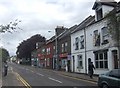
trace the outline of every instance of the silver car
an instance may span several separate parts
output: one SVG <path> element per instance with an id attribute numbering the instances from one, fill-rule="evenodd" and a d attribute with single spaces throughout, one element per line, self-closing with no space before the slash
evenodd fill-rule
<path id="1" fill-rule="evenodd" d="M 114 69 L 104 74 L 100 74 L 98 80 L 98 86 L 101 88 L 120 88 L 120 69 Z"/>

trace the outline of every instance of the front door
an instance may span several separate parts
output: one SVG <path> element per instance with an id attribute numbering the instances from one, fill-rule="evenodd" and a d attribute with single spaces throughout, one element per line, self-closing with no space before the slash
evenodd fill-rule
<path id="1" fill-rule="evenodd" d="M 112 53 L 113 59 L 114 63 L 113 61 L 114 67 L 114 69 L 117 69 L 118 67 L 118 61 L 117 50 L 113 50 Z"/>
<path id="2" fill-rule="evenodd" d="M 75 72 L 75 60 L 74 56 L 72 56 L 73 62 L 73 66 L 72 69 L 73 67 L 73 72 Z"/>

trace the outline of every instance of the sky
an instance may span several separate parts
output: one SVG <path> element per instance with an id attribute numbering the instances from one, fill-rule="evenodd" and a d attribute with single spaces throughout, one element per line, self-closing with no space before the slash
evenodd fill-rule
<path id="1" fill-rule="evenodd" d="M 87 17 L 90 15 L 94 15 L 95 14 L 92 8 L 95 1 L 96 0 L 0 0 L 0 25 L 4 25 L 10 23 L 11 21 L 13 22 L 17 19 L 22 21 L 17 25 L 23 30 L 19 30 L 19 29 L 11 34 L 12 33 L 5 32 L 7 33 L 1 33 L 0 36 L 0 47 L 2 47 L 8 50 L 10 54 L 11 55 L 15 55 L 17 48 L 17 47 L 22 41 L 27 39 L 34 35 L 39 34 L 47 38 L 48 39 L 54 35 L 55 35 L 54 31 L 57 26 L 63 26 L 69 28 L 81 22 Z M 120 0 L 114 0 L 118 2 Z M 47 31 L 52 31 L 50 32 Z"/>

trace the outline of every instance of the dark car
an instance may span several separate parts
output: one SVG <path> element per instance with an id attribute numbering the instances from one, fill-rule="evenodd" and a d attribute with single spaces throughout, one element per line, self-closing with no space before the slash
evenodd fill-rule
<path id="1" fill-rule="evenodd" d="M 120 69 L 114 69 L 104 74 L 100 74 L 98 80 L 98 86 L 101 88 L 120 88 Z"/>

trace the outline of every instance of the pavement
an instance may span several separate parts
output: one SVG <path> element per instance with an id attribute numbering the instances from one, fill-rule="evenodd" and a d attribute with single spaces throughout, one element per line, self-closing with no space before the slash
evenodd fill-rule
<path id="1" fill-rule="evenodd" d="M 7 76 L 3 76 L 2 74 L 2 88 L 6 87 L 4 88 L 9 87 L 11 86 L 12 88 L 20 86 L 23 86 L 23 84 L 21 83 L 22 82 L 18 80 L 17 76 L 13 71 L 13 70 L 9 68 L 8 71 L 8 72 Z"/>

